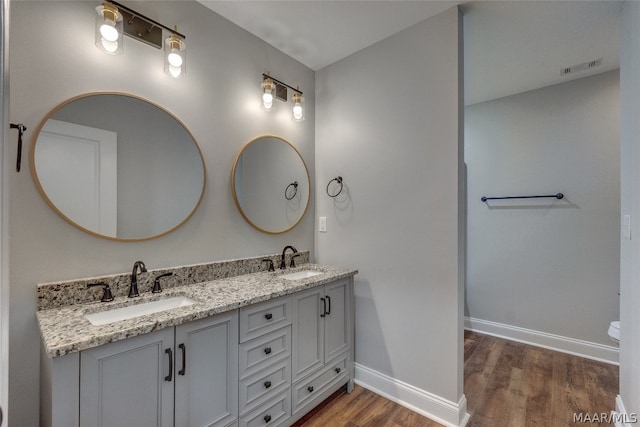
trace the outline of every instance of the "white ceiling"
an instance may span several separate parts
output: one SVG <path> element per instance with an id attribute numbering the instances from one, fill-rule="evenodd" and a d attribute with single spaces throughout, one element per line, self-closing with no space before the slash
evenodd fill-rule
<path id="1" fill-rule="evenodd" d="M 619 68 L 618 42 L 619 38 L 619 23 L 623 1 L 499 1 L 495 2 L 472 2 L 464 5 L 465 93 L 465 104 L 472 104 L 547 86 Z M 561 69 L 591 61 L 602 58 L 602 65 L 583 72 L 561 76 Z"/>
<path id="2" fill-rule="evenodd" d="M 550 85 L 618 68 L 618 32 L 622 1 L 615 0 L 597 1 L 526 1 L 388 0 L 358 0 L 236 1 L 198 0 L 204 5 L 314 70 L 318 70 L 387 37 L 458 4 L 463 4 L 464 17 L 465 71 L 465 104 L 472 104 Z M 602 66 L 561 78 L 560 69 L 593 60 L 603 58 Z"/>
<path id="3" fill-rule="evenodd" d="M 284 1 L 271 0 L 253 1 L 199 0 L 199 2 L 314 70 L 318 70 L 349 55 L 459 3 L 453 0 L 448 1 L 356 0 L 306 0 Z"/>

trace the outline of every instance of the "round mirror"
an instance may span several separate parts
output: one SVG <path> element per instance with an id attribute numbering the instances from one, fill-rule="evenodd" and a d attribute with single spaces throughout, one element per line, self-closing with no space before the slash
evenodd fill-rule
<path id="1" fill-rule="evenodd" d="M 193 136 L 181 121 L 161 107 L 136 96 L 119 93 L 94 93 L 79 96 L 66 101 L 55 108 L 43 119 L 36 131 L 30 149 L 31 174 L 44 200 L 62 217 L 76 227 L 95 236 L 121 241 L 134 241 L 150 239 L 166 234 L 180 226 L 192 215 L 202 199 L 205 183 L 205 167 L 202 154 Z"/>
<path id="2" fill-rule="evenodd" d="M 240 212 L 247 222 L 257 229 L 265 233 L 276 234 L 287 232 L 298 224 L 305 214 L 310 198 L 310 182 L 309 175 L 305 162 L 296 148 L 286 140 L 276 136 L 266 135 L 254 139 L 248 142 L 237 155 L 232 172 L 232 187 L 234 199 Z"/>

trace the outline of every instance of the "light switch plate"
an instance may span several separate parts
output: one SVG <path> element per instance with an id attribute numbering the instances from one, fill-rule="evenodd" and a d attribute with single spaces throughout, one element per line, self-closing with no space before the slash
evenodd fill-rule
<path id="1" fill-rule="evenodd" d="M 326 233 L 327 231 L 327 218 L 325 217 L 319 217 L 319 232 L 323 232 Z"/>

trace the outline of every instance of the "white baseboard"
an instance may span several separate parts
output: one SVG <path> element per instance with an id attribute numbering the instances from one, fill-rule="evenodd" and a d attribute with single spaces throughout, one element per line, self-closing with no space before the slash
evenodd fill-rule
<path id="1" fill-rule="evenodd" d="M 619 349 L 615 347 L 576 339 L 533 330 L 474 318 L 465 317 L 465 329 L 510 340 L 591 359 L 615 365 L 619 365 Z"/>
<path id="2" fill-rule="evenodd" d="M 409 409 L 448 427 L 465 427 L 470 415 L 466 413 L 466 399 L 463 394 L 460 401 L 456 403 L 440 397 L 382 373 L 356 363 L 355 368 L 355 383 Z"/>
<path id="3" fill-rule="evenodd" d="M 636 426 L 639 419 L 637 414 L 628 414 L 623 403 L 621 395 L 617 395 L 616 400 L 616 411 L 617 415 L 614 420 L 615 427 L 631 427 Z"/>

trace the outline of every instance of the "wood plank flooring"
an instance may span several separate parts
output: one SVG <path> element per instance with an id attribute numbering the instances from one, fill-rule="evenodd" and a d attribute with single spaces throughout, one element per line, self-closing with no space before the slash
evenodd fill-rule
<path id="1" fill-rule="evenodd" d="M 420 427 L 441 427 L 441 424 L 437 423 L 406 408 L 376 394 L 360 386 L 356 385 L 352 393 L 348 394 L 342 389 L 330 397 L 320 409 L 309 414 L 292 426 L 294 427 Z"/>
<path id="2" fill-rule="evenodd" d="M 595 414 L 608 413 L 615 407 L 615 398 L 618 393 L 618 368 L 615 366 L 489 336 L 465 331 L 465 343 L 464 390 L 467 400 L 467 410 L 471 415 L 467 427 L 558 427 L 584 425 L 595 426 L 612 425 L 598 422 L 585 424 L 573 422 L 573 413 Z M 437 427 L 439 424 L 371 392 L 357 385 L 354 392 L 349 394 L 341 390 L 329 398 L 321 407 L 295 424 L 294 427 Z"/>
<path id="3" fill-rule="evenodd" d="M 585 425 L 573 422 L 575 413 L 593 414 L 608 413 L 615 408 L 615 398 L 618 393 L 619 382 L 618 367 L 570 355 L 467 331 L 465 335 L 465 382 L 464 389 L 467 400 L 467 410 L 471 415 L 468 427 L 501 426 L 536 426 L 553 427 Z M 612 425 L 597 422 L 587 424 L 591 426 Z"/>

